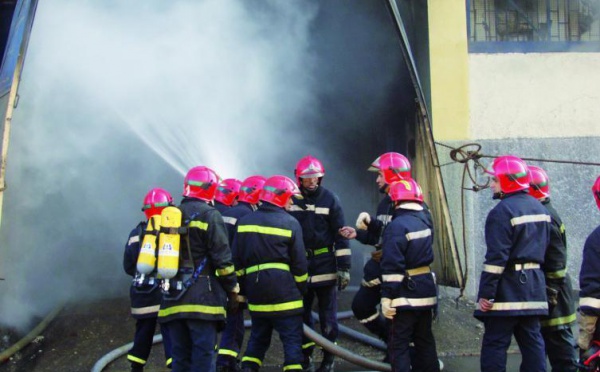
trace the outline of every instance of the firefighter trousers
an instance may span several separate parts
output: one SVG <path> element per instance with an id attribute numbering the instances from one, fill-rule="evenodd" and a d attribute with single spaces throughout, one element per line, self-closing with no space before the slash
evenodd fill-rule
<path id="1" fill-rule="evenodd" d="M 212 365 L 217 336 L 217 328 L 218 322 L 195 319 L 176 319 L 167 323 L 172 342 L 172 353 L 173 357 L 172 372 L 178 372 L 201 371 L 209 371 L 215 367 Z"/>

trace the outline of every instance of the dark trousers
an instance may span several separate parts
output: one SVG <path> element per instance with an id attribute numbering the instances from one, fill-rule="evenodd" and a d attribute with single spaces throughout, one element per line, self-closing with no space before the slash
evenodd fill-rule
<path id="1" fill-rule="evenodd" d="M 338 336 L 337 307 L 337 286 L 310 287 L 304 297 L 304 309 L 303 320 L 310 328 L 314 329 L 314 321 L 312 315 L 312 306 L 315 299 L 317 299 L 318 313 L 320 325 L 321 333 L 324 337 L 330 341 L 335 342 Z M 315 345 L 307 338 L 303 336 L 303 347 L 305 355 L 311 355 Z M 331 358 L 330 353 L 324 352 L 325 358 Z M 306 345 L 312 345 L 307 347 Z"/>
<path id="2" fill-rule="evenodd" d="M 219 366 L 226 366 L 231 368 L 235 366 L 243 341 L 245 329 L 244 328 L 244 311 L 240 308 L 236 313 L 232 314 L 228 313 L 226 326 L 221 336 L 216 364 Z"/>
<path id="3" fill-rule="evenodd" d="M 127 359 L 132 362 L 142 365 L 146 364 L 151 351 L 157 320 L 156 316 L 148 318 L 136 319 L 135 335 L 134 336 L 133 347 L 128 351 Z M 163 347 L 167 366 L 171 361 L 171 342 L 169 332 L 166 324 L 161 324 L 160 329 L 163 339 Z"/>
<path id="4" fill-rule="evenodd" d="M 567 328 L 555 330 L 546 330 L 542 327 L 542 335 L 544 340 L 546 353 L 550 362 L 552 368 L 552 372 L 576 372 L 577 370 L 575 364 L 577 360 L 576 345 L 571 327 L 567 327 Z"/>
<path id="5" fill-rule="evenodd" d="M 411 310 L 409 311 L 397 311 L 392 321 L 391 330 L 388 342 L 388 351 L 393 372 L 440 372 L 435 340 L 432 331 L 432 310 Z M 414 341 L 414 351 L 415 355 L 412 359 L 410 353 L 409 343 Z M 414 360 L 413 365 L 411 370 L 411 359 Z"/>
<path id="6" fill-rule="evenodd" d="M 251 332 L 246 351 L 242 360 L 242 367 L 258 370 L 270 345 L 273 330 L 276 330 L 282 343 L 284 352 L 284 360 L 283 371 L 302 370 L 301 364 L 303 360 L 302 347 L 303 322 L 301 314 L 292 316 L 272 318 L 252 317 L 252 323 Z"/>
<path id="7" fill-rule="evenodd" d="M 371 287 L 367 287 L 361 286 L 353 298 L 352 309 L 354 316 L 372 333 L 382 340 L 387 343 L 389 332 L 390 330 L 389 323 L 378 310 L 381 299 L 381 285 Z"/>
<path id="8" fill-rule="evenodd" d="M 212 366 L 212 361 L 216 343 L 217 329 L 217 322 L 193 319 L 177 319 L 167 323 L 170 332 L 172 343 L 173 367 L 173 372 L 206 371 L 211 371 L 214 366 Z"/>
<path id="9" fill-rule="evenodd" d="M 506 372 L 507 350 L 510 345 L 512 336 L 514 335 L 522 355 L 522 362 L 520 368 L 520 372 L 546 372 L 546 361 L 544 347 L 544 342 L 540 330 L 540 326 L 539 317 L 533 316 L 529 316 L 495 317 L 485 317 L 483 321 L 485 328 L 482 344 L 480 363 L 482 372 Z"/>

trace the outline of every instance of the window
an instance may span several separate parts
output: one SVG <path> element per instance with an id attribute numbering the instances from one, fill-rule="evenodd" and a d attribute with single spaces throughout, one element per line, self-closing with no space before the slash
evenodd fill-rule
<path id="1" fill-rule="evenodd" d="M 469 43 L 469 51 L 479 51 L 497 52 L 510 51 L 566 51 L 570 50 L 585 51 L 600 51 L 600 0 L 467 0 Z"/>

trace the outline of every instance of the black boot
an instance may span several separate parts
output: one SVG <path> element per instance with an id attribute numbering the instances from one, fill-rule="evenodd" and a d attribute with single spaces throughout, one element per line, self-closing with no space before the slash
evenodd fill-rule
<path id="1" fill-rule="evenodd" d="M 323 359 L 319 367 L 316 371 L 317 372 L 334 372 L 334 355 L 328 352 L 324 351 L 323 355 Z"/>
<path id="2" fill-rule="evenodd" d="M 131 362 L 131 372 L 143 372 L 144 368 L 144 365 L 140 363 L 135 362 Z"/>
<path id="3" fill-rule="evenodd" d="M 305 355 L 302 364 L 302 371 L 305 372 L 315 372 L 314 365 L 312 358 L 310 355 Z"/>

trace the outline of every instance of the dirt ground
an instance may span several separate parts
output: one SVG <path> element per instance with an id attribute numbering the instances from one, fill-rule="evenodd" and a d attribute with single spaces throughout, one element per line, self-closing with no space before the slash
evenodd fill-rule
<path id="1" fill-rule="evenodd" d="M 87 304 L 67 305 L 47 328 L 40 337 L 19 352 L 1 366 L 0 371 L 54 372 L 59 371 L 89 371 L 101 357 L 115 349 L 132 341 L 134 329 L 134 321 L 129 314 L 129 301 L 127 297 L 104 300 Z M 481 325 L 472 315 L 475 303 L 462 299 L 458 302 L 453 298 L 441 296 L 440 301 L 438 318 L 434 324 L 434 331 L 440 358 L 458 356 L 473 356 L 478 354 L 483 330 Z M 343 335 L 338 338 L 338 344 L 363 356 L 380 361 L 383 357 L 383 352 Z M 266 359 L 263 370 L 268 371 L 280 370 L 282 359 L 282 350 L 278 339 L 275 335 Z M 146 371 L 169 371 L 164 366 L 162 345 L 158 344 L 153 348 Z M 125 357 L 121 357 L 106 367 L 103 371 L 129 371 L 129 365 Z M 349 310 L 353 292 L 341 292 L 339 299 L 339 311 Z M 367 330 L 354 318 L 340 320 L 344 325 L 367 334 Z M 17 340 L 17 336 L 4 331 L 2 339 L 2 349 Z M 356 371 L 365 369 L 340 362 L 339 370 Z"/>

